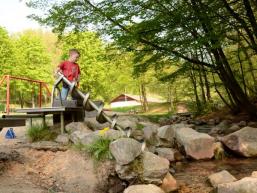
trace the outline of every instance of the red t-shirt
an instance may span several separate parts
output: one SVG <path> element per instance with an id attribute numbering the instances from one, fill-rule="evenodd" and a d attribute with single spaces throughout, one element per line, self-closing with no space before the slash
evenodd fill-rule
<path id="1" fill-rule="evenodd" d="M 68 80 L 73 81 L 75 79 L 77 79 L 80 74 L 80 69 L 78 64 L 77 63 L 73 63 L 69 61 L 63 61 L 59 66 L 59 67 L 62 71 L 63 74 Z"/>

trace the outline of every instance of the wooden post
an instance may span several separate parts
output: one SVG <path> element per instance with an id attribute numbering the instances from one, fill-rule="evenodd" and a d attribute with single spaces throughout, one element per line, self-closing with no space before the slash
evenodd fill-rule
<path id="1" fill-rule="evenodd" d="M 61 129 L 61 134 L 65 133 L 64 132 L 64 112 L 62 111 L 60 115 Z"/>
<path id="2" fill-rule="evenodd" d="M 42 105 L 42 84 L 40 81 L 39 86 L 39 97 L 38 95 L 39 99 L 38 97 L 39 104 L 40 109 Z"/>
<path id="3" fill-rule="evenodd" d="M 10 77 L 11 76 L 7 75 L 6 80 L 7 85 L 6 92 L 6 113 L 9 114 L 10 112 Z"/>

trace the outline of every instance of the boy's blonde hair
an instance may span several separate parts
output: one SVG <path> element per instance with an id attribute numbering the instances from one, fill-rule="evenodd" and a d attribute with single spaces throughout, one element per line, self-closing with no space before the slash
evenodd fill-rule
<path id="1" fill-rule="evenodd" d="M 80 51 L 79 53 L 78 49 L 73 48 L 69 50 L 69 55 L 73 54 L 71 53 L 77 53 L 80 57 Z"/>

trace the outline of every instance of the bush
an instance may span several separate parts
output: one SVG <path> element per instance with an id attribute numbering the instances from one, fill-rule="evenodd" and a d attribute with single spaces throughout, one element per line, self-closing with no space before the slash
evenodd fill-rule
<path id="1" fill-rule="evenodd" d="M 54 140 L 57 136 L 57 133 L 55 133 L 51 131 L 50 131 L 48 127 L 45 127 L 41 125 L 35 125 L 33 126 L 27 130 L 27 135 L 31 142 L 41 141 L 45 140 L 44 141 Z"/>
<path id="2" fill-rule="evenodd" d="M 85 146 L 86 151 L 90 154 L 93 159 L 97 161 L 102 161 L 108 159 L 113 159 L 113 157 L 110 151 L 109 146 L 112 141 L 111 139 L 104 137 L 101 136 L 92 143 L 89 145 Z"/>

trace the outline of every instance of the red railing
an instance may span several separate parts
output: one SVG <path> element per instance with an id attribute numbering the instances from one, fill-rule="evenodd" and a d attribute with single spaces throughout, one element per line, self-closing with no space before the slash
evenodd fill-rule
<path id="1" fill-rule="evenodd" d="M 19 77 L 8 75 L 4 75 L 2 79 L 0 81 L 0 87 L 6 80 L 6 113 L 9 114 L 10 112 L 10 82 L 12 79 L 17 80 L 25 81 L 30 82 L 37 83 L 39 87 L 38 99 L 39 103 L 39 107 L 43 106 L 42 105 L 42 89 L 45 88 L 49 97 L 51 96 L 51 93 L 47 85 L 48 84 L 43 81 L 39 80 L 28 79 L 30 78 Z"/>

